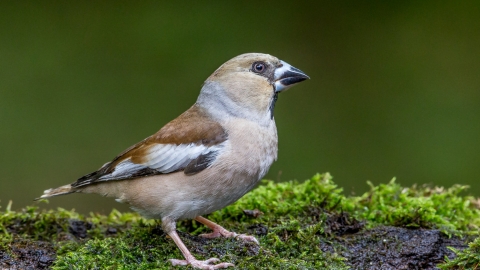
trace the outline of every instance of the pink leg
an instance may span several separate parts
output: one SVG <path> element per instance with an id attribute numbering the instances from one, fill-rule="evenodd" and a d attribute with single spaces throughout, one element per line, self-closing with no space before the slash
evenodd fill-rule
<path id="1" fill-rule="evenodd" d="M 231 232 L 227 230 L 221 226 L 201 216 L 196 216 L 195 220 L 203 224 L 209 228 L 213 230 L 213 232 L 211 233 L 199 235 L 206 238 L 215 238 L 219 237 L 234 238 L 238 238 L 248 242 L 253 242 L 257 244 L 259 244 L 258 240 L 255 237 L 243 234 L 238 234 L 234 232 Z"/>
<path id="2" fill-rule="evenodd" d="M 200 269 L 205 269 L 209 270 L 214 269 L 227 268 L 235 265 L 231 263 L 220 263 L 215 265 L 211 263 L 219 262 L 219 258 L 211 258 L 204 261 L 198 260 L 193 256 L 178 235 L 175 229 L 175 222 L 168 219 L 162 219 L 162 227 L 167 230 L 168 234 L 173 240 L 182 253 L 186 260 L 172 259 L 168 260 L 172 263 L 173 267 L 179 265 L 184 266 L 191 265 L 192 267 Z"/>

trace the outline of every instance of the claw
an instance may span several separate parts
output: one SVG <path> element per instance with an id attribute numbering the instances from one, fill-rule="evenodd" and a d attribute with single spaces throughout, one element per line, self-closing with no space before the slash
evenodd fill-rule
<path id="1" fill-rule="evenodd" d="M 238 234 L 234 232 L 224 231 L 213 231 L 215 232 L 203 234 L 199 235 L 200 237 L 212 239 L 211 238 L 225 237 L 226 238 L 233 238 L 240 239 L 246 242 L 252 242 L 258 245 L 259 245 L 259 243 L 257 239 L 253 236 L 248 235 L 244 234 Z"/>
<path id="2" fill-rule="evenodd" d="M 208 264 L 210 264 L 215 263 L 220 261 L 220 259 L 216 258 L 211 258 L 204 261 L 204 262 Z"/>
<path id="3" fill-rule="evenodd" d="M 257 239 L 253 236 L 248 235 L 244 234 L 238 234 L 234 237 L 237 238 L 238 238 L 246 242 L 252 242 L 258 245 L 259 245 L 259 243 Z"/>
<path id="4" fill-rule="evenodd" d="M 203 261 L 194 259 L 187 261 L 188 260 L 169 259 L 173 266 L 185 266 L 190 265 L 195 268 L 208 270 L 217 269 L 223 268 L 234 267 L 234 264 L 230 263 L 226 263 L 212 264 L 221 261 L 217 258 L 211 258 Z"/>
<path id="5" fill-rule="evenodd" d="M 184 266 L 188 265 L 188 262 L 185 260 L 171 259 L 167 260 L 171 263 L 172 263 L 173 266 Z"/>

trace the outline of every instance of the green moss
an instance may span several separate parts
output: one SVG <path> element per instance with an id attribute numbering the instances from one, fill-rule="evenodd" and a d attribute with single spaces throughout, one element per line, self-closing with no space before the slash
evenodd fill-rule
<path id="1" fill-rule="evenodd" d="M 3 212 L 0 218 L 0 230 L 4 239 L 11 239 L 12 235 L 12 231 L 16 234 L 35 239 L 49 239 L 56 233 L 59 228 L 65 227 L 65 221 L 69 218 L 76 218 L 77 216 L 74 212 L 64 211 L 62 208 L 57 211 L 52 211 L 40 213 L 38 212 L 36 207 L 28 207 L 20 212 L 9 211 L 9 207 L 7 207 L 7 211 Z"/>
<path id="2" fill-rule="evenodd" d="M 473 197 L 459 195 L 468 187 L 454 186 L 448 189 L 427 186 L 406 188 L 402 187 L 393 180 L 389 183 L 376 186 L 369 183 L 371 190 L 361 196 L 345 196 L 342 189 L 333 182 L 331 175 L 327 174 L 318 174 L 303 183 L 296 182 L 276 183 L 268 180 L 234 204 L 212 214 L 208 218 L 231 230 L 256 235 L 260 242 L 260 246 L 231 239 L 220 239 L 206 240 L 195 235 L 208 231 L 204 226 L 190 220 L 178 222 L 179 235 L 198 259 L 217 257 L 224 261 L 234 263 L 239 269 L 257 269 L 261 268 L 282 269 L 349 269 L 345 256 L 346 248 L 339 236 L 341 231 L 358 231 L 363 225 L 357 220 L 365 220 L 368 227 L 387 225 L 415 228 L 436 228 L 453 235 L 476 235 L 480 226 L 480 212 Z M 96 215 L 84 216 L 62 209 L 54 211 L 41 211 L 31 206 L 20 212 L 10 211 L 8 206 L 5 212 L 0 212 L 0 244 L 9 255 L 15 257 L 15 245 L 43 240 L 51 244 L 57 255 L 53 269 L 172 269 L 167 259 L 183 257 L 177 247 L 163 232 L 155 221 L 145 220 L 133 213 L 120 213 L 114 210 L 108 216 Z M 476 265 L 469 259 L 478 252 L 478 239 L 465 251 L 456 250 L 457 259 L 447 260 L 446 265 Z M 246 215 L 243 210 L 255 210 L 265 213 L 257 217 Z"/>
<path id="3" fill-rule="evenodd" d="M 461 250 L 450 248 L 456 253 L 456 259 L 450 259 L 446 258 L 446 262 L 439 265 L 440 269 L 480 269 L 480 237 L 477 237 L 475 240 L 468 244 L 468 248 Z"/>
<path id="4" fill-rule="evenodd" d="M 343 207 L 350 212 L 358 219 L 365 219 L 369 221 L 371 226 L 378 224 L 416 228 L 420 227 L 425 228 L 436 228 L 448 234 L 454 233 L 459 235 L 467 233 L 478 234 L 480 226 L 480 210 L 473 204 L 474 198 L 470 196 L 460 196 L 459 194 L 468 188 L 468 186 L 455 185 L 453 187 L 446 189 L 442 187 L 431 187 L 427 186 L 406 188 L 399 185 L 394 179 L 387 184 L 381 184 L 375 187 L 372 183 L 368 182 L 371 188 L 370 191 L 359 197 L 352 197 L 348 198 L 349 203 Z"/>
<path id="5" fill-rule="evenodd" d="M 220 220 L 242 217 L 242 209 L 257 209 L 269 215 L 283 215 L 294 214 L 302 209 L 306 206 L 318 205 L 322 204 L 325 209 L 334 209 L 341 202 L 346 202 L 343 194 L 343 190 L 334 183 L 329 173 L 323 175 L 317 174 L 310 179 L 301 184 L 296 181 L 291 181 L 284 183 L 278 183 L 268 180 L 263 180 L 261 185 L 246 195 L 237 202 L 223 209 L 212 214 L 211 216 Z"/>
<path id="6" fill-rule="evenodd" d="M 337 255 L 327 254 L 322 253 L 316 246 L 317 242 L 310 239 L 308 245 L 299 245 L 301 238 L 304 242 L 306 236 L 298 233 L 293 234 L 287 242 L 273 233 L 262 238 L 261 245 L 270 247 L 260 250 L 255 244 L 242 243 L 233 239 L 218 239 L 206 241 L 197 237 L 193 237 L 181 232 L 180 235 L 186 244 L 194 253 L 198 259 L 205 259 L 218 256 L 223 261 L 234 262 L 239 269 L 255 269 L 264 268 L 287 269 L 317 269 L 328 265 L 333 266 L 337 269 L 346 269 L 343 263 L 343 259 Z M 108 238 L 103 240 L 95 239 L 87 241 L 84 245 L 76 247 L 60 255 L 53 269 L 151 269 L 170 269 L 174 268 L 166 261 L 172 258 L 182 258 L 181 254 L 173 242 L 157 229 L 149 227 L 138 228 L 117 238 Z"/>

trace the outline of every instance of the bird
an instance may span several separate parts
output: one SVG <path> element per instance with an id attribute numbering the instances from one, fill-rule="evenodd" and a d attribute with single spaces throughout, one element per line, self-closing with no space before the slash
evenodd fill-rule
<path id="1" fill-rule="evenodd" d="M 216 258 L 197 260 L 181 240 L 176 230 L 176 220 L 193 219 L 211 229 L 211 233 L 201 235 L 207 238 L 223 237 L 239 239 L 259 244 L 258 240 L 253 236 L 231 232 L 219 225 L 203 217 L 236 201 L 255 187 L 260 180 L 265 176 L 273 162 L 277 160 L 278 138 L 274 115 L 274 108 L 279 94 L 292 86 L 309 78 L 305 73 L 272 55 L 260 53 L 246 53 L 232 58 L 223 64 L 206 79 L 194 104 L 182 114 L 162 127 L 159 131 L 127 149 L 95 171 L 80 178 L 71 184 L 45 190 L 39 199 L 74 193 L 92 193 L 114 198 L 119 202 L 128 204 L 132 209 L 147 218 L 161 220 L 162 228 L 175 243 L 183 255 L 184 259 L 168 259 L 172 265 L 190 266 L 201 269 L 217 269 L 235 266 L 231 263 L 223 262 Z"/>

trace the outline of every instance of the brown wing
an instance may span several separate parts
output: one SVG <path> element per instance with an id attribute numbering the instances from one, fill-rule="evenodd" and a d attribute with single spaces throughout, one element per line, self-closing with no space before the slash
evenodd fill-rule
<path id="1" fill-rule="evenodd" d="M 217 153 L 222 145 L 227 139 L 228 135 L 221 125 L 209 118 L 203 109 L 195 105 L 180 116 L 167 124 L 156 133 L 142 141 L 127 149 L 116 157 L 110 162 L 105 164 L 98 170 L 82 177 L 71 185 L 75 187 L 82 186 L 100 181 L 121 180 L 130 179 L 158 174 L 169 173 L 175 171 L 184 170 L 185 174 L 190 175 L 197 173 L 206 168 L 214 161 Z"/>

